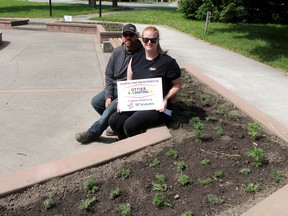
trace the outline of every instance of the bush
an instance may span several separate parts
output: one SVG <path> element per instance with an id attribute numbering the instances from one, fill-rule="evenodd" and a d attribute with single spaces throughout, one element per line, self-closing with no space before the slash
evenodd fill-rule
<path id="1" fill-rule="evenodd" d="M 178 12 L 179 10 L 182 14 L 183 12 L 184 17 L 190 19 L 196 19 L 196 12 L 201 5 L 202 5 L 203 1 L 201 0 L 179 0 L 178 5 Z"/>
<path id="2" fill-rule="evenodd" d="M 205 0 L 203 4 L 198 8 L 196 12 L 196 16 L 197 20 L 205 20 L 206 18 L 207 13 L 209 10 L 212 14 L 210 21 L 215 21 L 219 20 L 219 12 L 217 8 L 216 8 L 211 0 Z"/>
<path id="3" fill-rule="evenodd" d="M 230 22 L 237 23 L 241 22 L 256 23 L 267 23 L 288 24 L 288 4 L 285 3 L 286 0 L 253 0 L 255 1 L 247 0 L 194 0 L 179 0 L 178 7 L 178 11 L 184 14 L 185 18 L 191 19 L 204 20 L 208 11 L 212 12 L 211 21 Z"/>
<path id="4" fill-rule="evenodd" d="M 223 8 L 224 9 L 220 12 L 219 21 L 226 22 L 234 22 L 232 23 L 239 22 L 246 22 L 247 14 L 244 7 L 240 5 L 236 5 L 235 3 L 231 3 L 229 4 Z"/>

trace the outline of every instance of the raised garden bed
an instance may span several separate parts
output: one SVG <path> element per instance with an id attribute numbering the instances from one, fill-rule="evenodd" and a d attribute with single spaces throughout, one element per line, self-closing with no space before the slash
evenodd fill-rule
<path id="1" fill-rule="evenodd" d="M 105 23 L 87 22 L 67 22 L 62 21 L 58 22 L 52 23 L 47 23 L 46 26 L 46 30 L 49 32 L 64 32 L 77 33 L 96 34 L 99 38 L 101 43 L 103 43 L 103 41 L 109 41 L 109 38 L 114 38 L 121 37 L 121 34 L 122 24 Z"/>
<path id="2" fill-rule="evenodd" d="M 27 19 L 20 19 L 22 20 L 14 19 L 0 19 L 0 28 L 4 29 L 8 29 L 13 27 L 14 26 L 24 25 L 28 24 L 29 20 Z"/>
<path id="3" fill-rule="evenodd" d="M 46 23 L 46 30 L 49 32 L 61 32 L 76 33 L 80 33 L 95 34 L 97 29 L 97 24 L 95 23 L 84 23 L 66 22 L 56 22 L 54 23 Z"/>
<path id="4" fill-rule="evenodd" d="M 173 120 L 170 128 L 172 139 L 146 148 L 140 151 L 95 167 L 89 168 L 63 177 L 55 178 L 43 184 L 37 184 L 30 188 L 0 198 L 0 209 L 1 215 L 17 216 L 46 215 L 121 215 L 178 216 L 183 215 L 208 216 L 222 216 L 241 215 L 261 200 L 287 184 L 287 168 L 288 155 L 287 144 L 268 132 L 263 128 L 256 127 L 257 123 L 239 109 L 185 71 L 182 72 L 183 87 L 175 105 Z M 126 215 L 122 210 L 126 208 Z"/>

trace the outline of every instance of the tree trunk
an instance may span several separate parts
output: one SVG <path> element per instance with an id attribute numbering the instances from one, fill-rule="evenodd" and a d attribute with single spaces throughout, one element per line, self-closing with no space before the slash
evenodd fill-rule
<path id="1" fill-rule="evenodd" d="M 112 5 L 113 7 L 117 7 L 118 5 L 117 4 L 117 0 L 112 0 Z"/>
<path id="2" fill-rule="evenodd" d="M 89 6 L 93 8 L 96 8 L 96 0 L 89 0 Z"/>

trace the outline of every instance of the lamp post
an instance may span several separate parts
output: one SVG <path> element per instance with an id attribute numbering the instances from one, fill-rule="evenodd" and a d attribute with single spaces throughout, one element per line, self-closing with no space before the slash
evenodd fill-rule
<path id="1" fill-rule="evenodd" d="M 49 0 L 49 5 L 50 13 L 50 17 L 52 17 L 52 4 L 51 0 Z"/>
<path id="2" fill-rule="evenodd" d="M 100 19 L 102 15 L 102 2 L 103 1 L 99 0 L 99 15 Z"/>

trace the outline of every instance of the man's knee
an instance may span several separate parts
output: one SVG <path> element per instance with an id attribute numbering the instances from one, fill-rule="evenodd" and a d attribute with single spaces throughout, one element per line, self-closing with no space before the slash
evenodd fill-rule
<path id="1" fill-rule="evenodd" d="M 102 114 L 106 108 L 105 107 L 105 100 L 102 100 L 101 97 L 100 99 L 98 95 L 97 95 L 93 97 L 91 101 L 91 104 L 94 109 L 101 115 L 102 115 Z"/>

